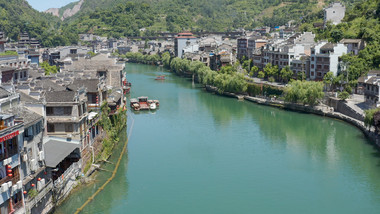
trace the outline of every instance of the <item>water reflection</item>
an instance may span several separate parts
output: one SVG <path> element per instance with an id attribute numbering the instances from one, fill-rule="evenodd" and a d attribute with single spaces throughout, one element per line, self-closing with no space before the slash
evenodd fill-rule
<path id="1" fill-rule="evenodd" d="M 126 130 L 119 135 L 120 143 L 117 144 L 112 155 L 108 161 L 114 164 L 105 164 L 101 166 L 108 171 L 100 171 L 96 173 L 95 181 L 87 185 L 82 185 L 76 188 L 71 194 L 61 205 L 54 213 L 59 214 L 73 213 L 93 194 L 99 189 L 112 174 L 111 172 L 114 168 L 123 146 L 123 142 L 125 142 L 127 138 Z M 112 209 L 115 205 L 115 201 L 117 201 L 123 198 L 127 198 L 129 184 L 126 175 L 128 164 L 128 151 L 126 151 L 120 165 L 117 173 L 114 179 L 107 185 L 105 189 L 96 196 L 93 201 L 88 204 L 81 213 L 110 213 Z"/>

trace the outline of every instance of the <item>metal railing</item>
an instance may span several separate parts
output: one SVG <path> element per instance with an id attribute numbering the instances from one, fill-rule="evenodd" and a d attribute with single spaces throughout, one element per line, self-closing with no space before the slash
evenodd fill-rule
<path id="1" fill-rule="evenodd" d="M 62 183 L 73 175 L 79 176 L 80 170 L 79 164 L 78 162 L 74 162 L 58 179 L 54 181 L 54 187 L 58 187 L 59 185 L 64 184 Z"/>

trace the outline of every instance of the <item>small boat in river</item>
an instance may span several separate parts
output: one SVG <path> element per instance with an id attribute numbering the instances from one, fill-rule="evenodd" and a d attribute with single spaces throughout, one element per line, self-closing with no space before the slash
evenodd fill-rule
<path id="1" fill-rule="evenodd" d="M 157 80 L 165 80 L 165 75 L 160 75 L 162 76 L 158 76 L 154 79 Z"/>
<path id="2" fill-rule="evenodd" d="M 132 98 L 130 101 L 130 105 L 132 109 L 136 111 L 143 110 L 156 110 L 159 106 L 159 101 L 157 100 L 148 100 L 148 97 L 141 96 L 143 97 L 139 97 L 136 99 L 137 98 Z"/>

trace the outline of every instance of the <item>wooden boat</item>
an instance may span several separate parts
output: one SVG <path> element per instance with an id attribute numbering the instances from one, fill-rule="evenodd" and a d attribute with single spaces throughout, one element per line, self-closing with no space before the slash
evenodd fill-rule
<path id="1" fill-rule="evenodd" d="M 149 110 L 148 97 L 138 97 L 138 102 L 140 106 L 140 110 Z"/>
<path id="2" fill-rule="evenodd" d="M 130 91 L 131 87 L 125 86 L 123 88 L 124 95 L 128 93 L 130 93 Z"/>
<path id="3" fill-rule="evenodd" d="M 148 103 L 149 105 L 154 104 L 153 107 L 154 105 L 154 109 L 155 109 L 159 107 L 159 101 L 157 100 L 148 100 Z"/>
<path id="4" fill-rule="evenodd" d="M 165 75 L 160 75 L 162 76 L 156 76 L 155 80 L 165 80 Z"/>
<path id="5" fill-rule="evenodd" d="M 130 106 L 133 110 L 138 111 L 140 110 L 140 105 L 137 99 L 134 98 L 130 100 Z"/>
<path id="6" fill-rule="evenodd" d="M 143 97 L 133 98 L 130 101 L 131 110 L 132 109 L 136 111 L 143 110 L 156 110 L 159 106 L 159 101 L 157 100 L 148 100 L 148 97 L 141 96 Z"/>

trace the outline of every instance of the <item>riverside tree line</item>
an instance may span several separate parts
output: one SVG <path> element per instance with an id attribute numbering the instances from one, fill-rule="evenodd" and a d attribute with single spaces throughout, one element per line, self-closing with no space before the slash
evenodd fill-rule
<path id="1" fill-rule="evenodd" d="M 264 91 L 269 92 L 264 95 L 284 95 L 282 98 L 286 101 L 294 103 L 314 105 L 325 96 L 323 90 L 324 86 L 323 82 L 316 82 L 300 80 L 291 80 L 283 91 L 280 89 L 273 89 L 273 87 L 264 86 L 252 83 L 248 83 L 244 71 L 239 72 L 240 65 L 238 62 L 233 65 L 225 66 L 217 71 L 211 69 L 203 63 L 199 61 L 192 61 L 175 57 L 171 57 L 168 52 L 163 53 L 161 56 L 157 54 L 151 55 L 145 55 L 139 52 L 135 53 L 129 52 L 127 54 L 118 56 L 122 58 L 126 58 L 132 62 L 148 64 L 157 64 L 161 63 L 167 68 L 179 75 L 184 76 L 191 76 L 195 78 L 202 84 L 216 87 L 220 93 L 226 92 L 246 94 L 248 93 L 255 95 L 263 94 Z M 289 73 L 286 68 L 284 71 L 274 72 L 275 66 L 270 66 L 263 72 L 268 73 L 269 76 L 284 73 Z M 288 74 L 290 80 L 290 75 Z"/>

